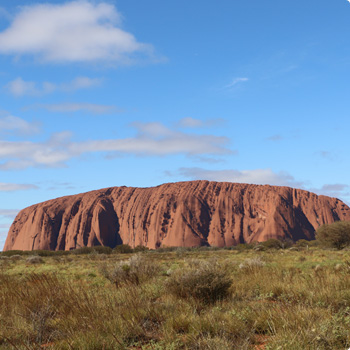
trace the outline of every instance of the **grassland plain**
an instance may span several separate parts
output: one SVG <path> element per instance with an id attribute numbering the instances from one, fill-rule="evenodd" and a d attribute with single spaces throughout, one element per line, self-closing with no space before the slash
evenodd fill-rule
<path id="1" fill-rule="evenodd" d="M 238 349 L 267 350 L 348 349 L 350 345 L 350 251 L 301 246 L 284 249 L 247 249 L 240 247 L 233 249 L 174 249 L 123 254 L 105 250 L 108 254 L 99 254 L 94 250 L 89 250 L 82 254 L 31 252 L 8 252 L 0 254 L 0 349 L 36 350 L 43 349 L 82 349 L 91 350 L 132 349 L 196 349 L 211 350 Z"/>

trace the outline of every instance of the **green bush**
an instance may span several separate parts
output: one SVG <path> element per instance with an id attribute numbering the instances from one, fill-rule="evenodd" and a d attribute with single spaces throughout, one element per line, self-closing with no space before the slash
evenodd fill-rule
<path id="1" fill-rule="evenodd" d="M 253 249 L 255 246 L 255 244 L 251 244 L 247 243 L 243 244 L 241 243 L 235 246 L 229 247 L 233 250 L 244 251 Z"/>
<path id="2" fill-rule="evenodd" d="M 107 246 L 94 246 L 96 247 L 92 247 L 94 248 L 94 252 L 98 253 L 99 254 L 111 254 L 113 250 L 111 250 L 113 249 Z"/>
<path id="3" fill-rule="evenodd" d="M 329 247 L 338 249 L 342 249 L 350 245 L 350 222 L 344 221 L 338 221 L 331 224 L 327 224 L 322 226 L 317 229 L 316 234 L 316 239 L 321 245 L 325 247 Z"/>
<path id="4" fill-rule="evenodd" d="M 310 241 L 308 241 L 304 239 L 301 239 L 295 242 L 295 246 L 299 248 L 306 247 L 308 247 L 310 245 Z"/>
<path id="5" fill-rule="evenodd" d="M 133 250 L 135 253 L 149 251 L 149 248 L 148 247 L 139 245 L 140 246 L 136 246 Z"/>
<path id="6" fill-rule="evenodd" d="M 83 247 L 70 251 L 71 254 L 79 255 L 94 254 L 111 254 L 113 250 L 109 247 L 107 246 L 95 246 L 91 247 Z"/>
<path id="7" fill-rule="evenodd" d="M 133 251 L 133 250 L 130 246 L 126 244 L 121 244 L 123 245 L 117 245 L 113 250 L 114 253 L 119 253 L 123 254 L 132 253 Z"/>
<path id="8" fill-rule="evenodd" d="M 44 257 L 54 256 L 58 256 L 67 255 L 71 253 L 70 251 L 58 250 L 59 251 L 41 250 L 26 251 L 18 250 L 12 250 L 10 251 L 0 252 L 0 256 L 5 256 L 10 257 L 14 255 L 26 256 L 30 256 L 34 255 Z M 76 251 L 71 251 L 74 252 Z"/>
<path id="9" fill-rule="evenodd" d="M 187 299 L 188 298 L 193 298 L 203 303 L 208 304 L 224 298 L 228 296 L 232 281 L 227 272 L 217 263 L 213 261 L 198 262 L 198 266 L 193 266 L 186 270 L 178 270 L 173 273 L 166 285 L 169 292 L 179 297 Z"/>
<path id="10" fill-rule="evenodd" d="M 261 246 L 265 249 L 285 249 L 290 248 L 293 244 L 294 243 L 290 240 L 286 239 L 282 240 L 276 239 L 269 239 L 267 240 L 262 242 L 257 246 Z"/>
<path id="11" fill-rule="evenodd" d="M 37 251 L 32 251 L 32 255 L 33 253 L 34 255 L 44 257 L 57 255 L 54 253 L 56 253 L 55 251 L 43 250 L 35 250 Z"/>
<path id="12" fill-rule="evenodd" d="M 56 251 L 44 250 L 35 250 L 31 252 L 33 254 L 44 257 L 51 256 L 61 256 L 70 254 L 70 252 L 68 251 L 60 250 Z"/>
<path id="13" fill-rule="evenodd" d="M 267 239 L 269 240 L 259 243 L 267 249 L 282 249 L 283 246 L 281 241 L 280 241 L 276 239 Z"/>
<path id="14" fill-rule="evenodd" d="M 94 247 L 83 247 L 69 251 L 72 253 L 70 254 L 79 255 L 83 255 L 90 254 L 94 252 Z"/>
<path id="15" fill-rule="evenodd" d="M 27 256 L 34 254 L 32 252 L 32 251 L 13 250 L 9 250 L 11 251 L 6 251 L 1 253 L 2 256 L 5 256 L 10 257 L 14 255 Z"/>
<path id="16" fill-rule="evenodd" d="M 158 253 L 173 252 L 175 251 L 179 248 L 177 247 L 161 247 L 153 251 Z"/>

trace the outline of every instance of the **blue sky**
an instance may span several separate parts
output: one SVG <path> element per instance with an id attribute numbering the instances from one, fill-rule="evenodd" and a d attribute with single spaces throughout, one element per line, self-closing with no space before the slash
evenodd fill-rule
<path id="1" fill-rule="evenodd" d="M 112 186 L 152 186 L 167 182 L 201 179 L 292 186 L 336 197 L 350 203 L 349 109 L 350 83 L 350 4 L 347 0 L 291 1 L 203 0 L 182 1 L 147 0 L 93 1 L 55 1 L 1 0 L 0 12 L 0 250 L 4 243 L 9 226 L 17 212 L 24 207 L 56 197 Z"/>

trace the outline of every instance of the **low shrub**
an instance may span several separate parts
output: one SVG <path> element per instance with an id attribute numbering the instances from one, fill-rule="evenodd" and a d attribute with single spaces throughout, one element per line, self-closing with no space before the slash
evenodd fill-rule
<path id="1" fill-rule="evenodd" d="M 31 253 L 37 255 L 37 256 L 46 257 L 53 256 L 57 255 L 55 251 L 45 250 L 34 250 L 36 251 L 32 251 Z"/>
<path id="2" fill-rule="evenodd" d="M 293 243 L 291 240 L 287 239 L 282 240 L 276 239 L 269 239 L 265 241 L 264 241 L 259 244 L 259 246 L 262 246 L 267 249 L 286 249 L 292 247 Z"/>
<path id="3" fill-rule="evenodd" d="M 304 239 L 301 239 L 295 242 L 295 247 L 306 248 L 310 245 L 310 241 L 308 241 Z"/>
<path id="4" fill-rule="evenodd" d="M 215 261 L 201 261 L 196 267 L 194 263 L 187 270 L 178 270 L 171 274 L 169 281 L 165 284 L 170 293 L 182 298 L 193 298 L 203 303 L 208 304 L 224 298 L 228 296 L 232 281 L 227 272 Z"/>
<path id="5" fill-rule="evenodd" d="M 243 243 L 241 243 L 235 246 L 229 247 L 227 249 L 231 250 L 244 251 L 253 249 L 255 246 L 255 244 Z"/>
<path id="6" fill-rule="evenodd" d="M 282 242 L 276 239 L 269 239 L 265 241 L 260 243 L 261 245 L 267 249 L 282 249 Z"/>
<path id="7" fill-rule="evenodd" d="M 39 256 L 30 256 L 26 259 L 26 263 L 31 264 L 39 264 L 44 263 L 44 260 Z"/>
<path id="8" fill-rule="evenodd" d="M 23 259 L 21 255 L 20 255 L 14 254 L 16 255 L 12 255 L 8 258 L 13 261 L 22 260 Z"/>
<path id="9" fill-rule="evenodd" d="M 140 246 L 137 246 L 132 250 L 136 253 L 142 252 L 149 251 L 149 248 L 148 247 L 139 245 Z"/>
<path id="10" fill-rule="evenodd" d="M 1 252 L 1 255 L 4 256 L 10 257 L 14 255 L 21 256 L 28 256 L 32 254 L 32 252 L 30 251 L 15 250 L 11 250 L 9 251 Z"/>
<path id="11" fill-rule="evenodd" d="M 83 255 L 90 254 L 94 252 L 94 247 L 80 247 L 82 248 L 75 249 L 70 251 L 71 254 L 78 255 Z"/>
<path id="12" fill-rule="evenodd" d="M 12 251 L 8 251 L 2 252 L 1 251 L 0 256 L 5 256 L 10 257 L 14 255 L 25 256 L 30 256 L 35 255 L 44 257 L 55 256 L 69 255 L 71 253 L 70 251 L 58 250 L 59 251 L 41 250 L 26 251 L 18 250 L 10 250 Z"/>
<path id="13" fill-rule="evenodd" d="M 113 252 L 112 248 L 111 248 L 107 246 L 95 246 L 94 248 L 94 252 L 100 254 L 106 254 L 108 255 L 112 253 Z"/>
<path id="14" fill-rule="evenodd" d="M 260 268 L 264 267 L 266 263 L 264 262 L 260 256 L 256 256 L 258 257 L 250 258 L 246 259 L 244 262 L 239 265 L 239 268 L 243 270 L 251 271 L 255 271 L 260 269 Z"/>
<path id="15" fill-rule="evenodd" d="M 120 244 L 122 245 L 117 245 L 113 250 L 114 253 L 118 253 L 125 254 L 132 253 L 133 251 L 133 250 L 129 245 L 125 244 Z"/>
<path id="16" fill-rule="evenodd" d="M 300 251 L 300 248 L 296 246 L 293 246 L 288 249 L 290 251 Z"/>
<path id="17" fill-rule="evenodd" d="M 127 261 L 123 261 L 119 262 L 111 272 L 105 270 L 104 275 L 118 287 L 124 284 L 129 284 L 127 283 L 138 285 L 156 276 L 159 270 L 159 266 L 155 262 L 151 262 L 143 256 L 139 254 L 131 256 Z"/>
<path id="18" fill-rule="evenodd" d="M 154 252 L 158 253 L 173 252 L 177 250 L 179 248 L 177 247 L 161 247 L 153 251 Z"/>
<path id="19" fill-rule="evenodd" d="M 344 221 L 337 221 L 337 222 L 319 227 L 316 232 L 316 239 L 322 246 L 331 248 L 342 249 L 350 245 L 350 222 Z"/>
<path id="20" fill-rule="evenodd" d="M 95 246 L 91 247 L 83 247 L 70 251 L 71 254 L 77 255 L 96 254 L 111 254 L 113 250 L 110 247 L 106 246 Z"/>

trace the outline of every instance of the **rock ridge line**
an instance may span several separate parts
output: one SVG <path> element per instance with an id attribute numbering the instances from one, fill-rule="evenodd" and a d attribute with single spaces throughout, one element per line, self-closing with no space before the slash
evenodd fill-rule
<path id="1" fill-rule="evenodd" d="M 59 250 L 69 250 L 86 246 L 103 245 L 113 247 L 120 244 L 128 244 L 133 247 L 141 245 L 154 249 L 161 247 L 179 246 L 183 247 L 204 246 L 216 246 L 221 247 L 266 240 L 272 238 L 297 240 L 302 239 L 314 239 L 315 230 L 321 225 L 340 220 L 350 221 L 350 208 L 339 199 L 319 195 L 303 190 L 287 187 L 206 181 L 199 180 L 164 184 L 156 187 L 143 188 L 127 187 L 112 187 L 75 195 L 57 198 L 25 208 L 16 217 L 10 229 L 3 250 L 32 250 L 36 249 Z"/>

